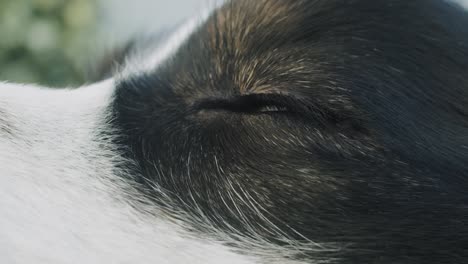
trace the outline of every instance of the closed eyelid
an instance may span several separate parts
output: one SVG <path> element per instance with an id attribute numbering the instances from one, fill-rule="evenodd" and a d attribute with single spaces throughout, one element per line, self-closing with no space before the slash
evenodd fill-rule
<path id="1" fill-rule="evenodd" d="M 288 112 L 292 112 L 299 111 L 301 107 L 299 107 L 300 103 L 298 100 L 285 95 L 277 94 L 251 94 L 247 95 L 239 96 L 228 98 L 213 98 L 202 100 L 194 104 L 193 107 L 196 110 L 224 110 L 234 112 L 244 113 L 261 112 L 265 110 L 271 112 L 275 111 Z"/>

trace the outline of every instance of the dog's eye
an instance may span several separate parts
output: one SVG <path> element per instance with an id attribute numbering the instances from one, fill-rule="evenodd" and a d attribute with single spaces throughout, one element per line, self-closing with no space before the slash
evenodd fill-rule
<path id="1" fill-rule="evenodd" d="M 253 114 L 264 114 L 287 113 L 292 113 L 296 111 L 296 105 L 292 99 L 282 95 L 270 94 L 253 94 L 251 95 L 247 95 L 224 99 L 211 99 L 202 101 L 196 105 L 196 109 L 201 110 L 227 111 L 236 113 Z"/>
<path id="2" fill-rule="evenodd" d="M 268 105 L 260 107 L 257 111 L 260 113 L 266 113 L 283 112 L 288 112 L 291 110 L 287 108 L 289 107 L 277 105 Z"/>

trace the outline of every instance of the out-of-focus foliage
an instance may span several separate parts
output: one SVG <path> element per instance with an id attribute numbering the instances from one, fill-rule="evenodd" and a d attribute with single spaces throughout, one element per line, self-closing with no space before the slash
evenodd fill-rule
<path id="1" fill-rule="evenodd" d="M 96 0 L 0 0 L 0 80 L 15 82 L 37 83 L 52 86 L 72 86 L 82 82 L 83 66 L 89 58 L 89 50 L 93 43 L 92 38 L 96 22 Z"/>

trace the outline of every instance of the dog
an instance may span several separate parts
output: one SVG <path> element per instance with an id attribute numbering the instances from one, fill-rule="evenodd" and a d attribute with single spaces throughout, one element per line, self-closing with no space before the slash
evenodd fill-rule
<path id="1" fill-rule="evenodd" d="M 187 22 L 172 33 L 138 38 L 126 45 L 110 62 L 99 68 L 96 82 L 77 89 L 49 89 L 32 85 L 0 83 L 0 263 L 152 263 L 165 264 L 200 263 L 363 264 L 468 263 L 468 13 L 455 2 L 435 0 L 234 0 L 215 8 L 209 14 Z"/>

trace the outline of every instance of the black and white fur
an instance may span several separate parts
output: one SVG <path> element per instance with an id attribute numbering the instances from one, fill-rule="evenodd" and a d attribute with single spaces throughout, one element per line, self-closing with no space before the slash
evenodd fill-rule
<path id="1" fill-rule="evenodd" d="M 0 83 L 0 263 L 207 263 L 251 264 L 256 263 L 376 263 L 380 264 L 449 263 L 468 263 L 468 14 L 455 3 L 441 0 L 234 0 L 182 26 L 173 34 L 136 40 L 128 46 L 123 60 L 108 78 L 83 88 L 54 90 L 36 86 Z"/>

